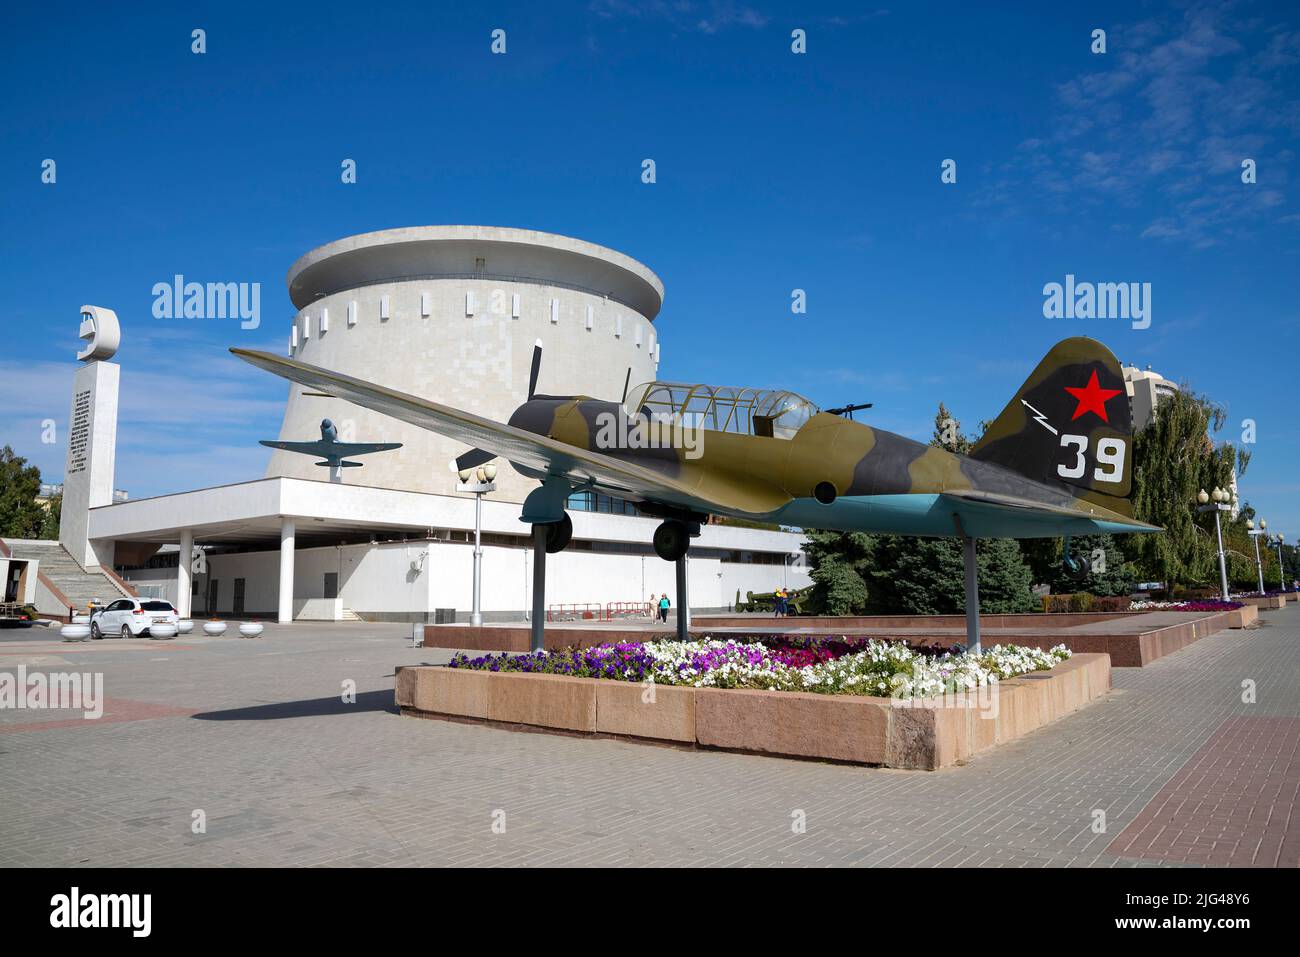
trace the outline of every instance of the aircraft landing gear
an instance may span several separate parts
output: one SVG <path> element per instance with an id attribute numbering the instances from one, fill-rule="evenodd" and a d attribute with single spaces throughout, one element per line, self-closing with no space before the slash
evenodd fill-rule
<path id="1" fill-rule="evenodd" d="M 1082 558 L 1071 554 L 1070 547 L 1070 538 L 1066 535 L 1063 540 L 1063 551 L 1062 568 L 1069 577 L 1076 581 L 1082 581 L 1088 578 L 1091 570 L 1088 562 Z"/>
<path id="2" fill-rule="evenodd" d="M 655 531 L 653 541 L 656 554 L 663 559 L 675 563 L 677 601 L 676 634 L 677 640 L 685 642 L 689 640 L 690 617 L 686 559 L 691 538 L 699 535 L 699 525 L 668 518 Z"/>
<path id="3" fill-rule="evenodd" d="M 653 537 L 653 542 L 656 553 L 659 557 L 667 561 L 676 561 L 685 556 L 689 548 L 691 535 L 688 526 L 683 522 L 670 519 L 662 523 L 656 530 Z"/>
<path id="4" fill-rule="evenodd" d="M 561 552 L 571 542 L 573 531 L 572 518 L 565 512 L 561 520 L 553 522 L 535 522 L 532 526 L 533 566 L 533 586 L 531 620 L 531 650 L 537 652 L 544 649 L 545 595 L 546 555 Z"/>
<path id="5" fill-rule="evenodd" d="M 573 533 L 573 523 L 567 511 L 561 521 L 544 525 L 546 532 L 546 539 L 545 552 L 553 554 L 562 551 L 571 541 Z"/>

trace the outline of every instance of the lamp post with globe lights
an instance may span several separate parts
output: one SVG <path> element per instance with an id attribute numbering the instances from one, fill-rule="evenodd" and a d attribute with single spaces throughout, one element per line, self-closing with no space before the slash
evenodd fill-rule
<path id="1" fill-rule="evenodd" d="M 470 619 L 471 626 L 477 627 L 482 625 L 481 597 L 481 565 L 482 561 L 481 532 L 482 501 L 485 494 L 495 491 L 496 487 L 494 482 L 497 472 L 496 464 L 488 463 L 474 470 L 466 469 L 459 471 L 460 490 L 473 493 L 475 497 L 475 533 L 473 557 L 473 586 L 472 609 Z"/>
<path id="2" fill-rule="evenodd" d="M 1207 493 L 1204 489 L 1200 490 L 1197 496 L 1198 507 L 1196 512 L 1201 513 L 1213 512 L 1215 517 L 1218 552 L 1221 581 L 1222 601 L 1229 602 L 1228 580 L 1226 570 L 1226 560 L 1221 529 L 1220 513 L 1231 509 L 1230 501 L 1232 497 L 1231 493 L 1216 487 L 1212 493 Z"/>
<path id="3" fill-rule="evenodd" d="M 1247 533 L 1254 539 L 1260 595 L 1265 594 L 1265 589 L 1260 550 L 1259 546 L 1260 538 L 1267 535 L 1267 521 L 1260 519 L 1259 528 L 1255 528 L 1253 520 L 1247 519 Z"/>

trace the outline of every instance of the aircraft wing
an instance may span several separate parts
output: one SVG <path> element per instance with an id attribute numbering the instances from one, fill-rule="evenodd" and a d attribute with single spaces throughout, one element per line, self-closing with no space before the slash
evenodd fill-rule
<path id="1" fill-rule="evenodd" d="M 305 386 L 318 390 L 473 446 L 490 451 L 518 465 L 570 479 L 575 485 L 586 484 L 616 496 L 645 499 L 711 513 L 739 515 L 762 515 L 771 513 L 791 501 L 786 492 L 761 482 L 718 479 L 699 468 L 684 468 L 682 478 L 666 475 L 651 468 L 569 444 L 329 370 L 266 352 L 233 348 L 230 352 L 258 367 Z"/>
<path id="2" fill-rule="evenodd" d="M 321 440 L 296 442 L 290 441 L 259 440 L 259 443 L 267 447 L 291 451 L 309 455 L 327 457 L 336 454 L 332 449 L 331 444 Z"/>
<path id="3" fill-rule="evenodd" d="M 1030 499 L 978 490 L 949 490 L 941 493 L 945 496 L 965 501 L 1015 510 L 1030 511 L 1061 517 L 1099 521 L 1128 526 L 1135 532 L 1146 531 L 1163 531 L 1161 527 L 1148 524 L 1097 505 L 1080 500 L 1082 508 L 1073 508 Z"/>
<path id="4" fill-rule="evenodd" d="M 346 456 L 351 455 L 362 455 L 401 448 L 402 443 L 350 443 L 336 442 L 331 445 L 335 454 Z"/>

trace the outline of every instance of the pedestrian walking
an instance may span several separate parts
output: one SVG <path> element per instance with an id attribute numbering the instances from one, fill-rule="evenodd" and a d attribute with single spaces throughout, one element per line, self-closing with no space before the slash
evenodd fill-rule
<path id="1" fill-rule="evenodd" d="M 670 602 L 665 592 L 663 593 L 658 603 L 660 618 L 662 622 L 666 624 L 670 606 Z"/>

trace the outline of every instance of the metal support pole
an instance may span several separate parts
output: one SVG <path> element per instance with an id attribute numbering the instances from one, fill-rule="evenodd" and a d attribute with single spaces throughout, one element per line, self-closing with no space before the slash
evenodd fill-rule
<path id="1" fill-rule="evenodd" d="M 967 631 L 967 653 L 974 655 L 982 653 L 979 611 L 978 570 L 976 548 L 976 539 L 963 535 L 962 539 L 965 570 L 965 592 Z"/>
<path id="2" fill-rule="evenodd" d="M 545 581 L 546 545 L 548 526 L 541 523 L 534 523 L 532 527 L 533 541 L 533 584 L 531 634 L 531 645 L 533 653 L 544 650 L 545 594 Z"/>
<path id="3" fill-rule="evenodd" d="M 690 615 L 689 608 L 689 599 L 687 581 L 687 557 L 683 555 L 675 561 L 676 570 L 677 614 L 676 631 L 678 640 L 684 642 L 689 640 Z"/>
<path id="4" fill-rule="evenodd" d="M 1223 546 L 1223 540 L 1221 531 L 1220 514 L 1220 509 L 1216 508 L 1215 513 L 1216 529 L 1221 577 L 1221 583 L 1222 599 L 1225 603 L 1229 601 L 1229 595 L 1228 580 L 1226 570 L 1226 559 Z"/>
<path id="5" fill-rule="evenodd" d="M 330 476 L 329 481 L 333 484 L 342 484 L 342 478 L 341 465 L 333 464 L 329 468 L 329 472 Z"/>
<path id="6" fill-rule="evenodd" d="M 1279 534 L 1277 541 L 1279 564 L 1279 590 L 1284 592 L 1288 590 L 1285 581 L 1285 569 L 1283 563 L 1282 539 Z"/>
<path id="7" fill-rule="evenodd" d="M 470 619 L 471 626 L 478 627 L 482 625 L 481 599 L 481 563 L 482 559 L 481 540 L 481 512 L 483 493 L 475 493 L 476 506 L 475 511 L 475 540 L 473 556 L 473 585 L 472 608 Z"/>
<path id="8" fill-rule="evenodd" d="M 1265 592 L 1264 578 L 1262 567 L 1262 561 L 1259 546 L 1259 535 L 1254 536 L 1254 546 L 1256 554 L 1258 579 L 1259 583 L 1259 592 L 1262 596 Z"/>

